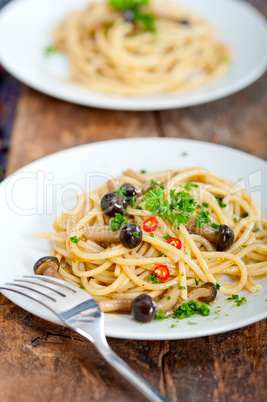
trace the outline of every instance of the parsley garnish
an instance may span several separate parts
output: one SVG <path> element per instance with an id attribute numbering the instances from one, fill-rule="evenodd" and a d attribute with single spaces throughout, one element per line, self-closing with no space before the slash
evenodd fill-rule
<path id="1" fill-rule="evenodd" d="M 185 186 L 184 185 L 185 190 L 190 191 L 192 187 L 198 188 L 199 186 L 193 183 L 189 182 L 187 182 Z"/>
<path id="2" fill-rule="evenodd" d="M 203 202 L 202 205 L 204 208 L 208 208 L 209 207 L 209 203 Z"/>
<path id="3" fill-rule="evenodd" d="M 115 217 L 111 220 L 110 228 L 113 232 L 118 230 L 127 223 L 127 219 L 120 214 L 119 213 L 115 213 Z"/>
<path id="4" fill-rule="evenodd" d="M 179 286 L 178 289 L 183 290 L 187 289 L 186 288 L 185 286 Z"/>
<path id="5" fill-rule="evenodd" d="M 173 238 L 168 234 L 167 234 L 162 238 L 166 240 Z"/>
<path id="6" fill-rule="evenodd" d="M 235 218 L 233 218 L 233 220 L 236 224 L 237 223 L 237 219 Z"/>
<path id="7" fill-rule="evenodd" d="M 133 15 L 133 21 L 141 23 L 145 29 L 152 32 L 156 32 L 155 19 L 154 15 L 146 13 L 141 12 L 140 9 L 143 6 L 147 5 L 149 2 L 149 0 L 109 0 L 109 3 L 111 7 L 117 11 L 121 11 L 122 12 L 127 11 L 131 11 Z"/>
<path id="8" fill-rule="evenodd" d="M 199 282 L 197 278 L 195 276 L 194 279 L 197 287 L 199 284 Z"/>
<path id="9" fill-rule="evenodd" d="M 159 185 L 159 183 L 152 179 L 150 180 L 151 184 L 149 188 L 149 189 L 153 189 L 155 187 Z"/>
<path id="10" fill-rule="evenodd" d="M 247 301 L 245 297 L 241 297 L 239 300 L 239 295 L 235 294 L 231 295 L 233 296 L 227 298 L 227 300 L 234 300 L 234 301 L 237 306 L 240 306 L 246 303 Z"/>
<path id="11" fill-rule="evenodd" d="M 202 210 L 196 217 L 196 225 L 199 227 L 204 227 L 207 223 L 208 225 L 210 224 L 210 220 L 209 218 L 210 212 L 208 211 L 204 211 Z"/>
<path id="12" fill-rule="evenodd" d="M 215 284 L 213 284 L 213 287 L 218 290 L 219 290 L 221 286 L 218 282 Z"/>
<path id="13" fill-rule="evenodd" d="M 171 296 L 169 296 L 168 295 L 167 300 L 171 300 Z"/>
<path id="14" fill-rule="evenodd" d="M 248 212 L 243 212 L 242 214 L 242 218 L 244 218 L 248 216 L 249 216 Z"/>
<path id="15" fill-rule="evenodd" d="M 58 51 L 58 50 L 54 45 L 50 45 L 46 47 L 45 50 L 45 55 L 48 56 L 53 53 L 59 52 Z"/>
<path id="16" fill-rule="evenodd" d="M 223 198 L 221 197 L 216 197 L 216 199 L 221 208 L 225 208 L 226 206 L 227 205 L 223 202 Z"/>
<path id="17" fill-rule="evenodd" d="M 85 290 L 84 286 L 80 285 L 79 288 Z"/>
<path id="18" fill-rule="evenodd" d="M 153 238 L 154 238 L 154 233 L 149 233 L 149 236 Z"/>
<path id="19" fill-rule="evenodd" d="M 77 243 L 81 240 L 76 236 L 72 237 L 70 237 L 71 242 L 76 243 L 74 244 L 79 244 Z"/>
<path id="20" fill-rule="evenodd" d="M 135 208 L 135 209 L 142 210 L 142 209 L 138 204 Z"/>
<path id="21" fill-rule="evenodd" d="M 164 254 L 162 253 L 158 256 L 160 257 L 164 257 Z"/>
<path id="22" fill-rule="evenodd" d="M 140 173 L 143 174 L 147 173 L 146 170 L 141 170 Z"/>
<path id="23" fill-rule="evenodd" d="M 261 228 L 257 227 L 253 230 L 253 232 L 257 232 L 261 230 L 259 229 Z"/>
<path id="24" fill-rule="evenodd" d="M 150 281 L 154 283 L 158 283 L 158 279 L 156 275 L 154 273 L 150 274 L 147 278 L 147 281 L 151 282 Z"/>
<path id="25" fill-rule="evenodd" d="M 174 309 L 175 318 L 183 319 L 191 316 L 195 314 L 199 314 L 204 316 L 208 316 L 210 314 L 210 310 L 208 306 L 205 304 L 200 304 L 192 300 L 193 301 L 187 302 L 189 303 L 184 303 L 176 309 Z"/>
<path id="26" fill-rule="evenodd" d="M 164 314 L 164 310 L 160 309 L 161 310 L 156 311 L 155 318 L 153 319 L 158 320 L 163 320 L 167 318 L 169 317 L 164 317 L 163 314 Z"/>
<path id="27" fill-rule="evenodd" d="M 139 238 L 139 233 L 138 232 L 134 232 L 132 233 L 135 238 Z"/>

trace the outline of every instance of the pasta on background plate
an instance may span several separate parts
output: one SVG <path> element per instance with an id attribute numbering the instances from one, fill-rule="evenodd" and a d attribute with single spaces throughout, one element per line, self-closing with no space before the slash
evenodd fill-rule
<path id="1" fill-rule="evenodd" d="M 60 262 L 59 274 L 66 280 L 81 286 L 98 301 L 103 311 L 130 311 L 133 300 L 144 294 L 150 297 L 156 310 L 163 316 L 172 316 L 183 303 L 198 299 L 207 302 L 214 300 L 218 291 L 231 298 L 244 289 L 253 293 L 261 290 L 261 285 L 257 282 L 257 278 L 267 274 L 267 218 L 262 218 L 259 207 L 246 191 L 238 185 L 203 168 L 196 167 L 172 171 L 168 170 L 155 173 L 139 173 L 130 169 L 88 194 L 81 194 L 74 209 L 64 213 L 57 218 L 53 225 L 55 232 L 47 234 L 36 234 L 37 237 L 50 239 L 53 245 L 52 255 Z"/>
<path id="2" fill-rule="evenodd" d="M 228 70 L 231 54 L 229 47 L 215 38 L 213 25 L 195 15 L 171 1 L 126 0 L 110 0 L 108 1 L 90 2 L 84 10 L 70 13 L 54 31 L 54 39 L 53 48 L 66 53 L 68 57 L 71 80 L 76 83 L 93 90 L 107 93 L 125 95 L 150 95 L 155 93 L 185 91 L 206 84 L 219 77 Z"/>

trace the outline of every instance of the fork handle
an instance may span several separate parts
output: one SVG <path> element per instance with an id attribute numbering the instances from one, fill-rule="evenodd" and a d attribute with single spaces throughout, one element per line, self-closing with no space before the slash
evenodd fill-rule
<path id="1" fill-rule="evenodd" d="M 168 402 L 170 401 L 166 398 L 159 392 L 142 378 L 133 370 L 110 348 L 108 344 L 105 340 L 100 338 L 97 342 L 94 342 L 94 344 L 97 349 L 106 361 L 112 366 L 133 385 L 142 393 L 147 397 L 147 399 L 153 402 Z"/>

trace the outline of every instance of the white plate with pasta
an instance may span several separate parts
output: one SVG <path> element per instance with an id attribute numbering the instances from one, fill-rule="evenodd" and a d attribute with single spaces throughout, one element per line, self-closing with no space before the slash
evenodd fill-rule
<path id="1" fill-rule="evenodd" d="M 1 283 L 32 273 L 34 264 L 42 257 L 52 255 L 60 261 L 60 275 L 91 292 L 105 311 L 112 307 L 105 315 L 105 331 L 107 336 L 134 339 L 180 339 L 211 335 L 228 331 L 248 325 L 267 317 L 267 237 L 267 171 L 267 166 L 265 161 L 233 149 L 197 141 L 177 139 L 144 138 L 103 142 L 83 146 L 56 153 L 30 164 L 7 178 L 0 186 L 0 226 Z M 116 225 L 120 223 L 104 213 L 102 198 L 109 192 L 116 196 L 122 196 L 109 187 L 115 185 L 118 189 L 127 182 L 134 186 L 138 193 L 132 202 L 127 201 L 127 215 L 120 214 L 119 218 L 128 220 L 119 229 Z M 169 317 L 142 324 L 134 320 L 129 312 L 131 301 L 144 292 L 156 302 L 157 318 Z M 7 297 L 28 311 L 52 322 L 59 323 L 52 313 L 19 295 L 4 293 Z M 216 299 L 210 304 L 200 304 L 200 297 L 210 296 L 202 286 L 207 282 L 213 283 L 212 290 L 218 287 Z M 129 225 L 137 225 L 130 240 L 136 242 L 132 248 L 120 237 L 122 230 Z M 217 234 L 226 226 L 233 231 L 234 237 L 230 243 L 223 246 Z M 108 238 L 97 238 L 103 227 L 108 228 Z M 152 203 L 163 195 L 160 209 Z M 124 311 L 117 313 L 118 304 Z M 138 235 L 139 229 L 142 235 L 139 242 Z M 209 235 L 204 234 L 205 228 L 209 230 Z M 115 230 L 111 230 L 111 224 L 115 225 Z M 191 298 L 194 303 L 188 307 Z"/>
<path id="2" fill-rule="evenodd" d="M 248 3 L 235 0 L 172 0 L 173 6 L 164 1 L 164 11 L 160 0 L 156 0 L 146 8 L 133 12 L 118 11 L 108 6 L 106 0 L 45 0 L 14 0 L 0 12 L 0 59 L 3 66 L 21 81 L 40 91 L 60 99 L 84 105 L 119 110 L 155 110 L 191 106 L 215 100 L 231 94 L 249 85 L 261 76 L 267 68 L 267 31 L 265 18 Z M 119 0 L 108 0 L 113 4 L 117 4 Z M 87 3 L 90 7 L 85 11 Z"/>

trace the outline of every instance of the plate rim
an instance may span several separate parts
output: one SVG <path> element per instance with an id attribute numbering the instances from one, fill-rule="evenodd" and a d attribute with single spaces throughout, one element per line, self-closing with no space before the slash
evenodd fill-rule
<path id="1" fill-rule="evenodd" d="M 153 99 L 153 96 L 145 100 L 146 97 L 129 97 L 109 94 L 105 94 L 89 90 L 85 98 L 74 91 L 66 94 L 59 91 L 52 86 L 47 87 L 42 81 L 37 82 L 25 73 L 14 67 L 3 55 L 0 42 L 0 57 L 3 67 L 21 82 L 40 92 L 57 99 L 88 107 L 95 107 L 112 110 L 138 111 L 161 110 L 180 108 L 199 105 L 224 98 L 237 92 L 245 88 L 255 82 L 263 75 L 267 68 L 267 45 L 265 54 L 260 63 L 255 66 L 248 74 L 240 79 L 236 80 L 232 84 L 228 84 L 213 90 L 209 93 L 192 93 L 192 97 L 185 98 L 173 95 L 161 100 Z M 238 0 L 224 0 L 223 3 L 234 4 L 242 9 L 247 9 L 253 18 L 257 18 L 263 34 L 266 38 L 267 43 L 267 25 L 265 17 L 259 10 L 249 3 Z M 0 13 L 0 21 L 6 18 L 4 15 L 10 13 L 10 10 L 15 9 L 17 4 L 21 4 L 24 2 L 31 2 L 34 0 L 14 0 L 4 6 Z M 219 5 L 223 0 L 215 0 Z M 70 83 L 70 89 L 76 86 Z M 100 98 L 94 96 L 96 93 Z M 139 106 L 136 105 L 139 101 Z"/>
<path id="2" fill-rule="evenodd" d="M 245 152 L 233 148 L 218 144 L 189 139 L 153 137 L 144 137 L 140 138 L 131 138 L 102 141 L 88 144 L 81 145 L 56 152 L 43 157 L 24 166 L 6 178 L 0 185 L 0 193 L 8 180 L 14 175 L 33 168 L 41 162 L 47 164 L 50 158 L 54 158 L 59 154 L 63 155 L 63 156 L 73 152 L 79 152 L 79 150 L 88 148 L 89 147 L 106 147 L 111 143 L 138 143 L 151 142 L 151 140 L 155 140 L 158 142 L 188 144 L 188 148 L 192 144 L 199 145 L 204 147 L 224 149 L 226 151 L 231 151 L 235 154 L 243 154 L 244 157 L 248 157 L 252 160 L 261 164 L 267 165 L 265 160 Z M 166 336 L 166 329 L 164 329 L 164 336 L 160 335 L 143 332 L 140 332 L 138 337 L 136 337 L 136 333 L 133 337 L 129 333 L 120 335 L 117 330 L 105 331 L 107 337 L 111 337 L 125 339 L 152 340 L 164 340 L 191 339 L 198 337 L 210 336 L 242 328 L 264 319 L 267 317 L 267 313 L 264 312 L 249 318 L 245 318 L 241 320 L 230 324 L 218 323 L 213 328 L 196 330 L 193 337 L 189 330 L 183 333 L 182 337 L 177 336 L 177 332 L 168 331 Z M 39 315 L 30 308 L 25 308 L 23 304 L 17 302 L 16 298 L 10 292 L 5 291 L 1 292 L 10 300 L 27 311 L 41 318 L 53 323 L 63 325 L 58 319 L 51 319 L 51 313 L 46 315 L 43 314 Z"/>

